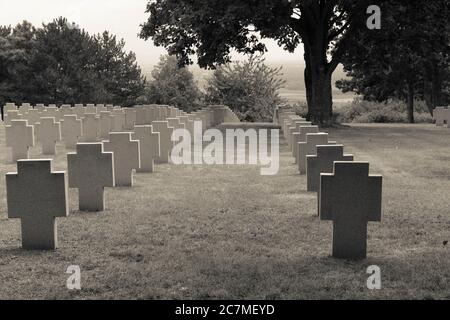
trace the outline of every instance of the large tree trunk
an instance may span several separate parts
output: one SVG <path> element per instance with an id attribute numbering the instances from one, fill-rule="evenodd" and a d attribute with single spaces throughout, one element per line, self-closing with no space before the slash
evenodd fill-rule
<path id="1" fill-rule="evenodd" d="M 444 68 L 436 63 L 431 63 L 426 69 L 426 75 L 424 81 L 424 99 L 431 115 L 433 116 L 433 112 L 436 107 L 441 106 L 442 102 L 442 71 L 440 71 Z"/>
<path id="2" fill-rule="evenodd" d="M 423 97 L 429 112 L 430 112 L 431 116 L 433 116 L 433 111 L 435 107 L 433 100 L 432 94 L 431 83 L 428 79 L 424 79 L 424 92 Z"/>
<path id="3" fill-rule="evenodd" d="M 415 97 L 414 85 L 412 81 L 408 81 L 408 85 L 407 110 L 408 122 L 411 123 L 415 123 L 414 114 L 414 95 Z"/>
<path id="4" fill-rule="evenodd" d="M 305 71 L 305 80 L 306 94 L 308 106 L 308 120 L 312 121 L 315 124 L 327 127 L 332 125 L 333 118 L 332 115 L 333 111 L 332 90 L 332 85 L 331 81 L 332 75 L 332 70 L 330 70 L 328 62 L 326 58 L 326 51 L 321 50 L 321 48 L 317 49 L 313 54 L 310 46 L 305 45 L 305 62 L 306 66 Z"/>

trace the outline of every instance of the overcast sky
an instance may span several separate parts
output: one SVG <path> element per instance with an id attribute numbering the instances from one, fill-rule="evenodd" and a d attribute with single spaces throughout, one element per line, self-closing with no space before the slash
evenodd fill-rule
<path id="1" fill-rule="evenodd" d="M 92 34 L 107 30 L 126 41 L 126 49 L 136 53 L 139 64 L 146 69 L 155 64 L 158 60 L 160 55 L 165 53 L 165 49 L 154 46 L 151 41 L 144 41 L 137 36 L 140 30 L 139 25 L 149 18 L 145 11 L 147 0 L 35 0 L 0 0 L 0 25 L 15 25 L 26 19 L 35 25 L 39 25 L 44 22 L 48 22 L 59 16 L 67 17 L 71 21 L 75 22 Z M 274 62 L 294 61 L 298 62 L 302 61 L 301 51 L 291 55 L 284 51 L 273 41 L 266 41 L 269 51 L 266 55 L 267 61 Z"/>

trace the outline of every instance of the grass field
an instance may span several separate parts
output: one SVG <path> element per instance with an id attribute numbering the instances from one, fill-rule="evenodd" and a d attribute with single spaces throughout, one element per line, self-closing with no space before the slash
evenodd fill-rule
<path id="1" fill-rule="evenodd" d="M 135 187 L 130 189 L 106 189 L 107 211 L 100 213 L 82 213 L 77 210 L 77 190 L 70 189 L 70 217 L 58 219 L 59 249 L 54 252 L 30 252 L 20 249 L 20 220 L 7 220 L 5 186 L 4 177 L 0 182 L 0 299 L 121 299 L 214 299 L 218 298 L 259 299 L 450 299 L 450 244 L 444 245 L 450 238 L 450 129 L 437 128 L 431 125 L 354 125 L 330 130 L 332 140 L 345 144 L 347 152 L 354 153 L 357 161 L 371 161 L 371 172 L 384 175 L 382 223 L 369 223 L 368 259 L 363 261 L 344 261 L 330 258 L 332 232 L 331 223 L 318 221 L 316 194 L 306 192 L 306 176 L 298 176 L 284 140 L 281 147 L 281 170 L 278 176 L 261 176 L 256 166 L 158 166 L 155 174 L 135 174 Z M 66 268 L 71 265 L 80 265 L 82 273 L 82 291 L 68 291 L 65 286 L 67 277 Z M 381 268 L 382 290 L 371 291 L 366 288 L 367 267 L 375 264 Z M 10 154 L 4 143 L 4 128 L 0 126 L 0 176 L 16 168 L 9 160 Z M 59 144 L 54 169 L 66 169 L 66 159 L 64 147 Z M 38 147 L 32 149 L 32 158 L 41 158 Z"/>

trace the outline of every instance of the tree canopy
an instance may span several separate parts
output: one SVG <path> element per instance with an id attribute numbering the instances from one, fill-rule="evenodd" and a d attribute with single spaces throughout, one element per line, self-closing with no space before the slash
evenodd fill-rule
<path id="1" fill-rule="evenodd" d="M 175 106 L 180 109 L 187 112 L 195 111 L 201 107 L 202 94 L 194 80 L 194 76 L 190 70 L 186 67 L 178 68 L 176 57 L 164 55 L 160 58 L 160 62 L 154 67 L 151 74 L 153 79 L 149 80 L 146 90 L 144 103 L 163 104 Z"/>
<path id="2" fill-rule="evenodd" d="M 191 56 L 196 55 L 200 66 L 214 68 L 229 61 L 232 50 L 242 53 L 249 54 L 267 51 L 261 39 L 268 38 L 275 39 L 284 49 L 293 52 L 302 41 L 305 53 L 305 79 L 309 112 L 308 116 L 315 122 L 328 124 L 332 118 L 332 98 L 331 75 L 340 62 L 348 47 L 348 43 L 354 31 L 365 27 L 366 12 L 369 1 L 363 0 L 250 0 L 246 1 L 236 0 L 157 0 L 148 2 L 147 11 L 150 16 L 142 26 L 141 37 L 145 39 L 151 38 L 156 45 L 165 47 L 171 55 L 177 55 L 180 65 L 192 64 Z"/>
<path id="3" fill-rule="evenodd" d="M 107 32 L 92 36 L 85 31 L 75 27 L 64 18 L 59 18 L 38 28 L 25 21 L 13 28 L 9 27 L 0 27 L 0 104 L 7 102 L 20 102 L 55 104 L 70 103 L 108 103 L 126 106 L 133 105 L 138 97 L 142 94 L 145 81 L 137 64 L 134 53 L 125 51 L 123 40 L 118 41 L 115 36 Z"/>
<path id="4" fill-rule="evenodd" d="M 383 13 L 382 28 L 372 32 L 358 31 L 352 39 L 351 44 L 343 60 L 344 67 L 351 79 L 339 81 L 336 85 L 345 92 L 353 91 L 363 96 L 367 100 L 383 102 L 390 98 L 396 98 L 408 102 L 408 122 L 414 122 L 414 98 L 426 99 L 430 113 L 437 106 L 445 101 L 443 92 L 445 88 L 445 81 L 450 80 L 450 28 L 448 23 L 450 16 L 450 1 L 436 0 L 423 1 L 417 0 L 389 0 L 379 2 Z"/>

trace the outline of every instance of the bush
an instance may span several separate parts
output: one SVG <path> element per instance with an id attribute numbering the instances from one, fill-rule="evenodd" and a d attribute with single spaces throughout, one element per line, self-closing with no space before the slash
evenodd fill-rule
<path id="1" fill-rule="evenodd" d="M 362 100 L 358 98 L 350 103 L 339 108 L 337 112 L 337 122 L 342 123 L 407 123 L 407 108 L 405 103 L 400 101 L 390 101 L 386 103 L 380 103 Z M 415 119 L 417 123 L 431 123 L 432 119 L 425 104 L 421 101 L 416 101 L 415 106 Z"/>
<path id="2" fill-rule="evenodd" d="M 274 108 L 283 101 L 279 95 L 278 91 L 284 83 L 280 78 L 281 74 L 281 68 L 271 68 L 266 65 L 263 58 L 255 56 L 251 56 L 248 61 L 241 62 L 237 62 L 219 67 L 213 74 L 206 89 L 206 100 L 208 104 L 223 105 L 227 105 L 234 111 L 241 121 L 255 122 L 264 121 L 272 121 Z"/>
<path id="3" fill-rule="evenodd" d="M 184 67 L 180 68 L 176 58 L 177 57 L 166 55 L 160 57 L 160 61 L 154 68 L 151 74 L 153 79 L 149 81 L 145 93 L 145 97 L 141 97 L 141 101 L 145 104 L 161 104 L 174 106 L 186 112 L 191 112 L 201 108 L 203 96 L 194 79 L 194 76 L 188 68 Z"/>

